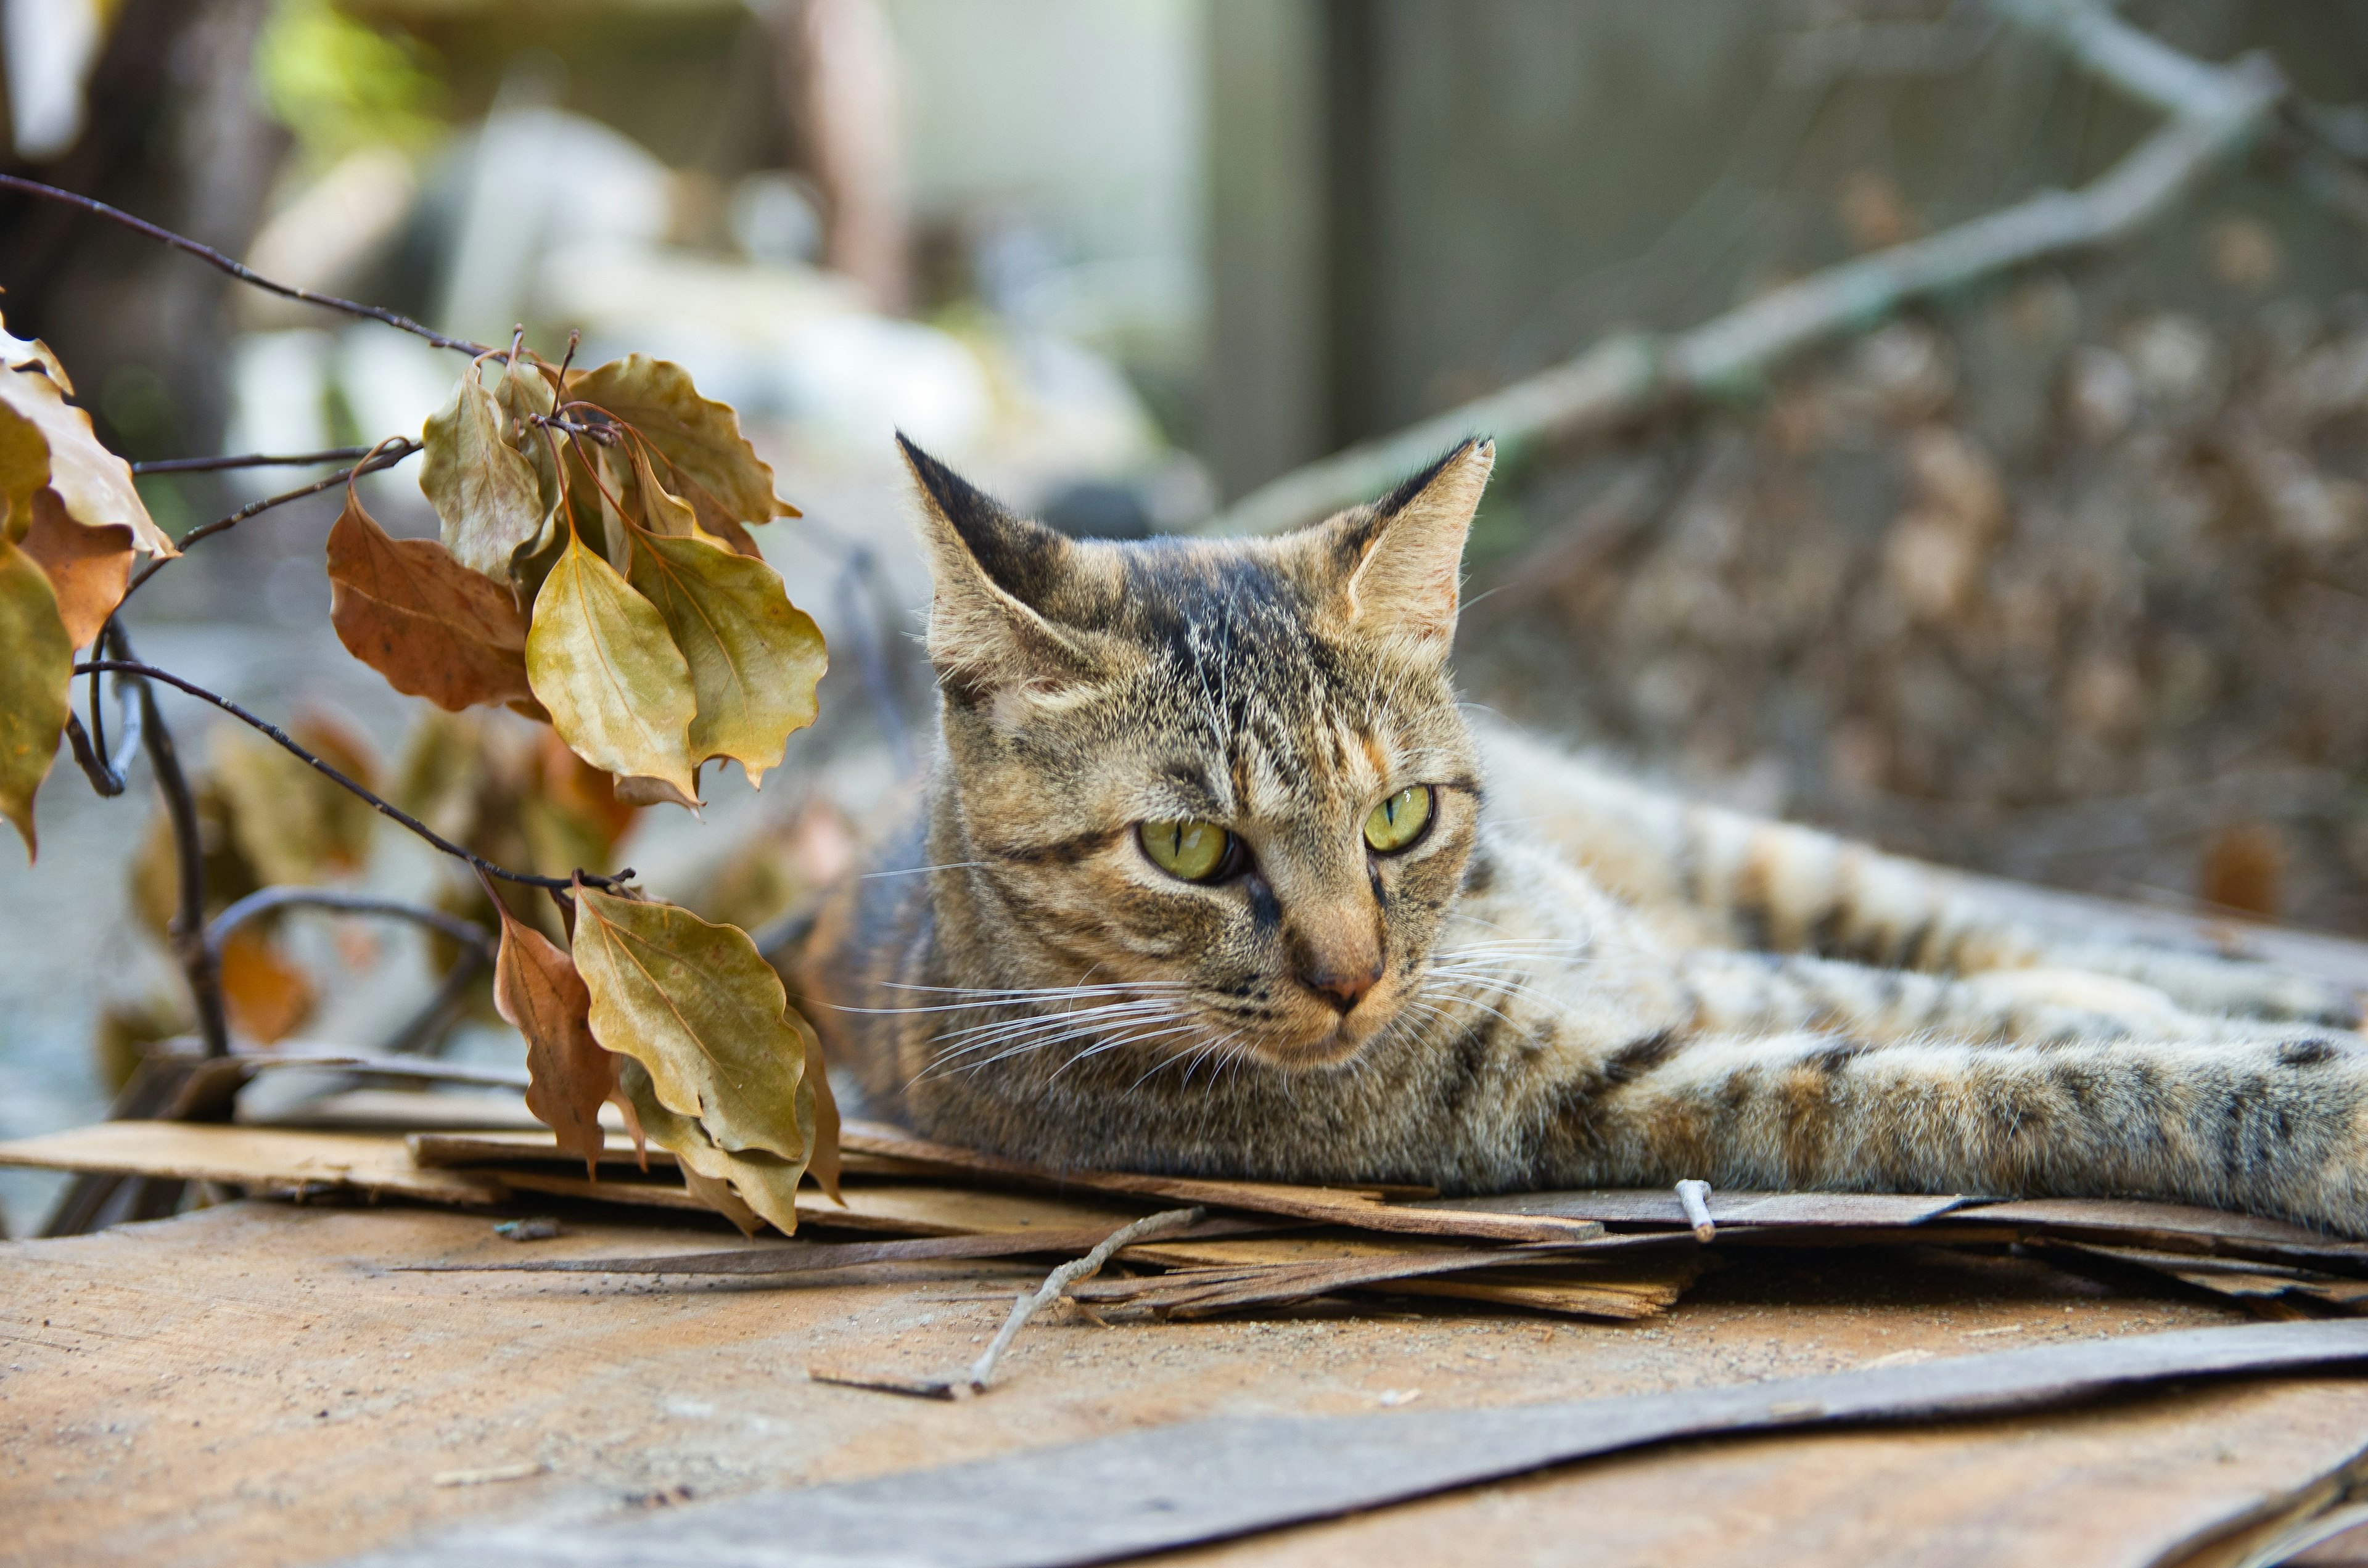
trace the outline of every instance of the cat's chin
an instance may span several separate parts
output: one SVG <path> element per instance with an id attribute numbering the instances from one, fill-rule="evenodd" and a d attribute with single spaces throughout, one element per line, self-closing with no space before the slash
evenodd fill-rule
<path id="1" fill-rule="evenodd" d="M 1287 1069 L 1314 1070 L 1340 1066 L 1354 1058 L 1379 1032 L 1386 1018 L 1367 1019 L 1351 1017 L 1337 1018 L 1327 1026 L 1292 1040 L 1264 1040 L 1254 1048 L 1256 1054 L 1272 1065 Z"/>

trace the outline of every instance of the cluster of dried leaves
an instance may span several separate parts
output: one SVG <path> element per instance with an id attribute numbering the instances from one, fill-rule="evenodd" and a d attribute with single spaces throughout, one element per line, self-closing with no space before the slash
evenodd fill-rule
<path id="1" fill-rule="evenodd" d="M 44 345 L 0 331 L 0 810 L 35 852 L 34 798 L 56 755 L 67 719 L 74 652 L 94 640 L 125 594 L 135 550 L 166 557 L 178 553 L 139 498 L 129 466 L 97 441 L 86 413 L 66 401 L 74 389 L 64 369 Z"/>
<path id="2" fill-rule="evenodd" d="M 326 547 L 334 627 L 346 647 L 396 687 L 451 712 L 503 706 L 552 726 L 541 746 L 519 746 L 466 717 L 430 722 L 404 769 L 401 791 L 476 855 L 548 866 L 571 881 L 541 930 L 480 877 L 501 935 L 493 1000 L 528 1039 L 535 1108 L 568 1151 L 598 1158 L 601 1104 L 615 1100 L 635 1131 L 674 1153 L 696 1191 L 744 1224 L 795 1228 L 792 1192 L 808 1170 L 835 1190 L 837 1123 L 816 1040 L 746 932 L 596 881 L 638 807 L 662 801 L 696 808 L 704 764 L 737 760 L 754 783 L 780 763 L 789 733 L 812 722 L 824 640 L 758 552 L 747 528 L 791 515 L 728 406 L 702 398 L 681 367 L 639 355 L 579 371 L 516 347 L 474 360 L 423 433 L 423 486 L 442 525 L 438 540 L 391 538 L 351 490 Z M 0 403 L 0 808 L 34 848 L 33 801 L 66 728 L 74 650 L 93 643 L 125 595 L 133 551 L 176 552 L 141 504 L 128 465 L 98 444 L 63 368 L 42 345 L 9 338 Z M 219 745 L 196 801 L 207 835 L 205 907 L 211 912 L 266 884 L 315 881 L 362 863 L 372 808 L 279 748 L 242 735 Z M 261 923 L 234 934 L 222 950 L 226 1001 L 243 1034 L 268 1042 L 302 1023 L 314 997 Z M 140 905 L 161 929 L 176 902 L 169 837 L 154 843 L 136 874 Z M 300 726 L 302 742 L 369 789 L 368 750 L 326 722 Z"/>

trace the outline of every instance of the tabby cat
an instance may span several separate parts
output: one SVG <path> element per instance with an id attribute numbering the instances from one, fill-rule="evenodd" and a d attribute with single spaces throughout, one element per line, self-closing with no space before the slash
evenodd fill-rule
<path id="1" fill-rule="evenodd" d="M 1076 541 L 1013 515 L 907 442 L 937 584 L 927 642 L 942 689 L 942 749 L 907 833 L 823 906 L 794 977 L 837 1061 L 853 1065 L 871 1108 L 935 1136 L 1050 1164 L 1279 1179 L 1428 1184 L 1453 1193 L 1707 1180 L 1720 1187 L 2143 1195 L 2237 1208 L 2368 1235 L 2368 1055 L 2350 997 L 2317 982 L 2211 954 L 2030 928 L 1962 878 L 1810 831 L 1686 803 L 1466 716 L 1449 673 L 1463 539 L 1494 460 L 1489 443 L 1468 442 L 1372 505 L 1275 540 Z"/>

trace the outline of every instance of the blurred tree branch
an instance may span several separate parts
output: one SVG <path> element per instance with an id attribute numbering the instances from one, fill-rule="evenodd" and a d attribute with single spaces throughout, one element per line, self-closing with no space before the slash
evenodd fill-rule
<path id="1" fill-rule="evenodd" d="M 2203 177 L 2249 151 L 2275 128 L 2289 88 L 2271 61 L 2258 54 L 2217 66 L 2182 55 L 2090 0 L 1991 0 L 2005 19 L 2055 46 L 2096 78 L 2169 116 L 2165 123 L 2099 178 L 2077 191 L 2049 190 L 1965 223 L 1815 273 L 1676 336 L 1632 334 L 1611 337 L 1561 365 L 1381 438 L 1303 467 L 1258 489 L 1203 526 L 1211 534 L 1269 534 L 1315 520 L 1376 494 L 1470 434 L 1494 436 L 1504 462 L 1518 462 L 1541 449 L 1602 436 L 1650 415 L 1753 392 L 1772 369 L 1803 350 L 1879 324 L 1907 305 L 2045 260 L 2123 242 L 2176 210 Z"/>

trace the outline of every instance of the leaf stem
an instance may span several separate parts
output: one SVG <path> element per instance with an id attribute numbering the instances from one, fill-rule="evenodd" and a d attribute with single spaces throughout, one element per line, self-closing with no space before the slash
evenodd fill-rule
<path id="1" fill-rule="evenodd" d="M 220 251 L 91 198 L 13 175 L 0 174 L 0 188 L 15 189 L 34 198 L 80 209 L 197 257 L 250 285 L 282 297 L 376 321 L 418 336 L 438 347 L 480 355 L 494 351 L 470 340 L 447 336 L 393 311 L 280 283 L 259 274 Z"/>
<path id="2" fill-rule="evenodd" d="M 75 665 L 73 674 L 119 672 L 161 681 L 209 703 L 257 730 L 295 756 L 448 856 L 461 859 L 488 874 L 521 885 L 564 891 L 576 882 L 611 890 L 630 881 L 634 874 L 631 867 L 610 875 L 594 875 L 578 869 L 571 880 L 508 869 L 450 841 L 298 744 L 282 730 L 229 699 L 158 667 L 128 659 L 100 659 Z M 149 726 L 157 723 L 153 708 L 144 716 Z"/>

